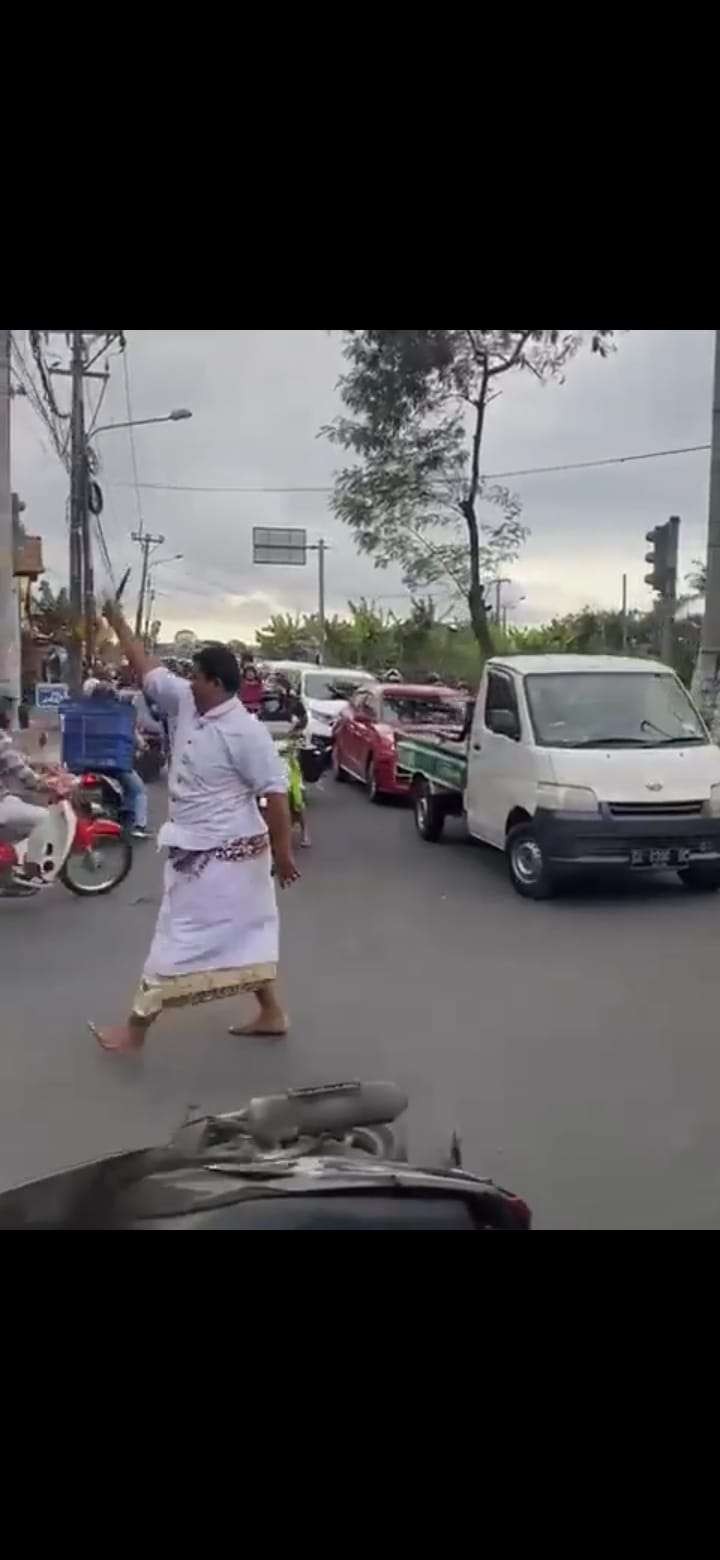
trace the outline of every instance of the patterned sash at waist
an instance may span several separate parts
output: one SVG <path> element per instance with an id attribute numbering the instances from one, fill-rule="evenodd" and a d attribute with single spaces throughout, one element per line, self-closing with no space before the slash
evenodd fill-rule
<path id="1" fill-rule="evenodd" d="M 178 847 L 169 847 L 168 858 L 174 870 L 192 877 L 198 877 L 204 870 L 210 861 L 237 862 L 257 857 L 263 853 L 269 846 L 268 834 L 264 833 L 259 835 L 231 840 L 220 846 L 201 851 L 193 851 Z"/>

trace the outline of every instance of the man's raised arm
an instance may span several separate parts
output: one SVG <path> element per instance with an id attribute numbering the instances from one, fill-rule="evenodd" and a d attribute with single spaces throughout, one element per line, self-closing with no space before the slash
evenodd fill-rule
<path id="1" fill-rule="evenodd" d="M 103 609 L 106 619 L 115 632 L 121 648 L 138 679 L 142 683 L 147 675 L 161 665 L 159 659 L 149 656 L 141 640 L 134 635 L 126 621 L 118 604 L 108 600 Z"/>

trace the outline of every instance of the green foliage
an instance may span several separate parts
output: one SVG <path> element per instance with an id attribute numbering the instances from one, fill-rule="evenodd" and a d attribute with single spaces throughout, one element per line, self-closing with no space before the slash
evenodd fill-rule
<path id="1" fill-rule="evenodd" d="M 521 502 L 507 489 L 482 478 L 480 461 L 486 409 L 499 393 L 499 381 L 507 372 L 527 370 L 540 380 L 562 379 L 565 367 L 579 349 L 585 333 L 554 330 L 496 331 L 468 330 L 344 330 L 344 355 L 349 368 L 340 380 L 340 393 L 347 412 L 323 431 L 329 439 L 357 457 L 359 462 L 337 474 L 333 503 L 336 514 L 353 529 L 358 549 L 372 557 L 377 568 L 399 564 L 411 592 L 448 578 L 465 597 L 475 638 L 485 654 L 493 647 L 485 592 L 488 581 L 516 558 L 528 533 L 520 521 Z M 591 331 L 592 350 L 605 355 L 611 348 L 612 330 Z"/>
<path id="2" fill-rule="evenodd" d="M 458 626 L 437 621 L 434 601 L 429 597 L 412 600 L 410 614 L 403 619 L 363 599 L 349 605 L 349 617 L 328 620 L 325 658 L 328 664 L 361 667 L 378 675 L 396 666 L 406 679 L 422 681 L 433 672 L 449 683 L 464 682 L 473 689 L 478 685 L 485 657 L 469 622 Z M 489 653 L 526 654 L 623 654 L 622 614 L 587 607 L 541 626 L 511 627 L 506 632 L 490 625 Z M 258 654 L 274 659 L 313 659 L 319 647 L 318 622 L 316 616 L 276 616 L 257 636 Z M 660 644 L 660 622 L 655 612 L 628 614 L 626 655 L 658 657 Z M 689 687 L 699 647 L 700 619 L 689 618 L 675 625 L 673 665 Z"/>
<path id="3" fill-rule="evenodd" d="M 519 653 L 627 654 L 631 656 L 657 657 L 660 653 L 661 625 L 657 612 L 632 612 L 628 614 L 626 647 L 623 653 L 622 617 L 619 612 L 596 610 L 586 606 L 579 612 L 538 627 L 512 628 L 506 637 L 504 648 Z M 690 685 L 699 647 L 700 633 L 700 619 L 691 617 L 676 623 L 674 631 L 673 665 L 685 684 Z"/>

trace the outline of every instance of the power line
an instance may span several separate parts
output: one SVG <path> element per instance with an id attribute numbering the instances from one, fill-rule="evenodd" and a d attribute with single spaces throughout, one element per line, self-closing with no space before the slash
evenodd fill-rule
<path id="1" fill-rule="evenodd" d="M 603 459 L 569 463 L 501 472 L 485 473 L 485 479 L 495 479 L 588 468 L 606 466 L 695 452 L 711 450 L 710 444 L 699 444 L 699 445 L 666 449 Z"/>
<path id="2" fill-rule="evenodd" d="M 29 330 L 28 335 L 33 356 L 35 360 L 47 403 L 50 410 L 54 417 L 69 420 L 69 413 L 63 413 L 58 406 L 49 374 L 45 362 L 42 349 L 41 334 L 38 330 Z"/>
<path id="3" fill-rule="evenodd" d="M 163 491 L 232 494 L 257 494 L 266 493 L 291 494 L 295 493 L 326 494 L 334 491 L 331 486 L 310 487 L 300 486 L 274 487 L 234 487 L 185 485 L 141 482 L 137 485 L 142 489 Z M 121 487 L 129 487 L 135 484 L 124 482 L 112 484 Z"/>
<path id="4" fill-rule="evenodd" d="M 45 425 L 50 435 L 56 452 L 65 468 L 69 469 L 66 441 L 56 419 L 39 391 L 15 334 L 10 338 L 14 360 L 13 369 L 17 380 L 34 410 Z"/>
<path id="5" fill-rule="evenodd" d="M 710 450 L 710 444 L 699 444 L 694 446 L 678 447 L 600 459 L 504 471 L 483 473 L 484 480 L 493 480 L 614 465 Z M 323 495 L 334 492 L 332 486 L 304 486 L 300 485 L 247 487 L 237 486 L 190 485 L 146 482 L 136 484 L 139 488 L 156 491 L 259 495 L 264 494 L 308 494 Z M 114 486 L 133 486 L 134 484 L 120 482 Z"/>
<path id="6" fill-rule="evenodd" d="M 144 529 L 138 470 L 134 434 L 128 363 L 128 351 L 126 343 L 122 354 L 128 427 L 133 473 L 133 486 L 135 490 L 139 533 L 141 537 Z"/>

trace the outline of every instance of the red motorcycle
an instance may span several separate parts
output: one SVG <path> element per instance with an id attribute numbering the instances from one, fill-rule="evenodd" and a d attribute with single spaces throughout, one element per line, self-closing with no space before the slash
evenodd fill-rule
<path id="1" fill-rule="evenodd" d="M 33 831 L 28 839 L 17 844 L 0 844 L 0 867 L 15 869 L 13 876 L 0 883 L 0 897 L 17 897 L 19 884 L 36 885 L 39 892 L 58 878 L 71 892 L 84 896 L 102 895 L 110 892 L 124 880 L 132 866 L 132 846 L 120 823 L 111 818 L 95 815 L 94 811 L 86 807 L 76 792 L 70 801 L 63 797 L 49 807 L 46 821 Z"/>

